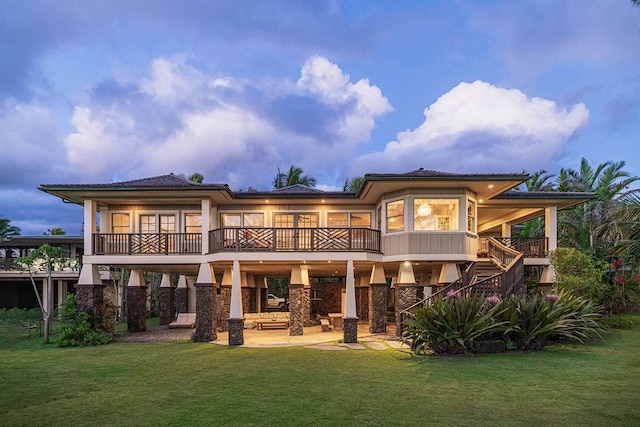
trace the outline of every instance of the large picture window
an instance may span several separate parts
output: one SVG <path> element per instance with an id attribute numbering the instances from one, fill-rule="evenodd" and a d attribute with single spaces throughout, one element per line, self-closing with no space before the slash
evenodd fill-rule
<path id="1" fill-rule="evenodd" d="M 399 201 L 390 202 L 386 204 L 386 214 L 387 232 L 398 232 L 404 230 L 404 200 L 397 200 Z"/>
<path id="2" fill-rule="evenodd" d="M 476 204 L 474 201 L 468 200 L 467 203 L 467 230 L 473 233 L 477 232 L 476 231 Z"/>
<path id="3" fill-rule="evenodd" d="M 437 231 L 458 230 L 458 225 L 459 199 L 414 199 L 414 230 L 425 231 Z"/>
<path id="4" fill-rule="evenodd" d="M 194 213 L 186 213 L 185 216 L 185 233 L 202 233 L 202 215 Z"/>

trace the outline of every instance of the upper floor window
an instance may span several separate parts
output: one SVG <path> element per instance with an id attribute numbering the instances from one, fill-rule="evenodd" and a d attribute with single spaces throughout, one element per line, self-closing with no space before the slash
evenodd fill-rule
<path id="1" fill-rule="evenodd" d="M 175 215 L 167 214 L 142 214 L 140 217 L 140 233 L 152 234 L 153 233 L 176 233 Z"/>
<path id="2" fill-rule="evenodd" d="M 404 200 L 399 200 L 395 201 L 386 203 L 386 214 L 387 232 L 393 232 L 404 231 Z"/>
<path id="3" fill-rule="evenodd" d="M 426 230 L 430 231 L 447 230 L 458 230 L 458 225 L 459 199 L 414 199 L 414 230 Z"/>
<path id="4" fill-rule="evenodd" d="M 476 232 L 476 204 L 474 201 L 468 200 L 467 203 L 467 230 L 474 233 Z"/>
<path id="5" fill-rule="evenodd" d="M 128 213 L 112 213 L 112 233 L 130 233 L 130 219 Z"/>
<path id="6" fill-rule="evenodd" d="M 193 213 L 186 213 L 185 216 L 185 233 L 202 233 L 202 215 L 198 213 L 199 214 Z"/>
<path id="7" fill-rule="evenodd" d="M 264 213 L 222 213 L 221 216 L 221 223 L 223 227 L 264 227 Z"/>
<path id="8" fill-rule="evenodd" d="M 356 228 L 371 228 L 371 214 L 365 212 L 361 213 L 357 212 L 332 212 L 327 214 L 327 226 L 330 228 L 345 228 L 349 227 Z"/>

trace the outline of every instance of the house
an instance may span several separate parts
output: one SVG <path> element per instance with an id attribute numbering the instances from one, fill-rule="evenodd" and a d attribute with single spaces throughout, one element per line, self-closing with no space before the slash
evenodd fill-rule
<path id="1" fill-rule="evenodd" d="M 164 274 L 160 292 L 161 324 L 170 323 L 174 312 L 197 312 L 194 340 L 215 340 L 218 328 L 229 331 L 229 344 L 243 344 L 244 313 L 267 311 L 266 277 L 289 277 L 289 334 L 300 336 L 312 321 L 312 314 L 342 313 L 346 343 L 357 340 L 356 321 L 368 321 L 370 333 L 385 332 L 390 301 L 395 311 L 397 327 L 401 321 L 399 313 L 413 305 L 427 291 L 443 284 L 475 285 L 488 292 L 511 293 L 522 287 L 523 270 L 529 266 L 544 266 L 547 279 L 551 273 L 546 253 L 557 246 L 557 212 L 593 198 L 592 193 L 519 192 L 513 189 L 528 178 L 527 173 L 458 174 L 419 169 L 403 174 L 366 174 L 359 192 L 329 192 L 297 185 L 272 191 L 234 192 L 227 185 L 194 183 L 173 174 L 117 183 L 42 185 L 41 190 L 84 207 L 84 262 L 77 285 L 78 301 L 99 312 L 103 296 L 97 265 L 124 267 L 133 271 L 127 287 L 127 314 L 129 331 L 145 330 L 146 291 L 142 271 L 156 271 Z M 512 225 L 543 216 L 546 237 L 534 239 L 519 239 L 511 236 Z M 177 285 L 170 280 L 173 274 L 181 275 Z"/>
<path id="2" fill-rule="evenodd" d="M 20 271 L 15 265 L 15 259 L 26 256 L 39 247 L 45 244 L 62 248 L 66 255 L 62 261 L 54 266 L 55 270 L 52 275 L 54 293 L 53 300 L 55 307 L 59 307 L 65 300 L 67 294 L 77 282 L 79 275 L 83 250 L 83 236 L 52 235 L 44 235 L 40 236 L 12 236 L 0 241 L 0 308 L 6 309 L 13 308 L 38 308 L 38 302 L 29 275 Z M 43 272 L 35 275 L 36 286 L 43 301 L 47 301 L 46 294 L 48 275 Z"/>

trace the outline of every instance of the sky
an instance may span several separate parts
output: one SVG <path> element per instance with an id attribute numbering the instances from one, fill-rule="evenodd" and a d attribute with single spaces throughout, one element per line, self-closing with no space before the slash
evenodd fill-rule
<path id="1" fill-rule="evenodd" d="M 83 2 L 51 0 L 2 0 L 0 6 L 0 214 L 27 235 L 37 235 L 58 226 L 70 234 L 80 234 L 83 209 L 37 190 L 40 184 L 106 183 L 169 174 L 203 173 L 206 183 L 226 183 L 234 190 L 252 188 L 268 190 L 277 171 L 295 165 L 317 179 L 319 189 L 341 190 L 346 178 L 371 173 L 405 172 L 421 168 L 460 173 L 557 171 L 577 167 L 584 156 L 593 166 L 607 161 L 626 161 L 625 171 L 640 176 L 640 9 L 627 0 L 485 1 L 344 1 L 90 0 Z"/>

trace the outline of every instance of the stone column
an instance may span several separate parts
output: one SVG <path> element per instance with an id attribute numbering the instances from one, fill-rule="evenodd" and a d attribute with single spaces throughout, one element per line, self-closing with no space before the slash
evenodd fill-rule
<path id="1" fill-rule="evenodd" d="M 147 297 L 147 287 L 144 280 L 143 273 L 141 270 L 132 270 L 126 290 L 127 294 L 127 327 L 129 332 L 137 332 L 146 331 L 146 327 L 147 307 L 146 303 Z"/>
<path id="2" fill-rule="evenodd" d="M 358 319 L 356 311 L 355 282 L 354 275 L 353 260 L 347 261 L 346 284 L 346 290 L 345 313 L 343 321 L 343 339 L 344 343 L 357 343 L 357 325 Z"/>
<path id="3" fill-rule="evenodd" d="M 244 343 L 243 333 L 244 329 L 243 308 L 242 289 L 240 267 L 238 261 L 233 261 L 231 297 L 228 325 L 229 329 L 229 345 L 243 345 Z"/>
<path id="4" fill-rule="evenodd" d="M 405 262 L 400 265 L 398 276 L 398 281 L 395 287 L 395 315 L 396 337 L 403 337 L 404 322 L 405 318 L 402 313 L 403 310 L 407 309 L 417 302 L 417 286 L 412 266 L 410 262 Z"/>
<path id="5" fill-rule="evenodd" d="M 369 333 L 386 333 L 388 297 L 388 290 L 384 270 L 382 264 L 375 264 L 372 269 L 369 286 Z"/>
<path id="6" fill-rule="evenodd" d="M 369 287 L 368 289 L 369 282 L 369 278 L 364 276 L 359 277 L 359 285 L 356 289 L 358 317 L 361 320 L 369 320 Z"/>
<path id="7" fill-rule="evenodd" d="M 289 287 L 289 299 L 290 321 L 290 327 L 289 331 L 291 336 L 303 335 L 304 323 L 303 315 L 304 297 L 303 298 L 304 290 L 304 285 L 302 282 L 301 271 L 299 267 L 294 267 L 291 271 L 291 277 Z"/>
<path id="8" fill-rule="evenodd" d="M 76 304 L 78 309 L 88 311 L 93 317 L 95 324 L 100 326 L 104 324 L 104 288 L 97 266 L 90 264 L 84 264 L 79 277 L 78 282 L 75 286 L 76 292 Z"/>
<path id="9" fill-rule="evenodd" d="M 177 313 L 188 313 L 188 289 L 187 285 L 186 276 L 180 274 L 175 294 L 175 309 Z"/>
<path id="10" fill-rule="evenodd" d="M 159 322 L 160 325 L 168 325 L 174 320 L 175 314 L 175 288 L 172 286 L 170 274 L 163 274 L 159 290 L 159 313 L 160 317 Z"/>
<path id="11" fill-rule="evenodd" d="M 196 342 L 209 342 L 217 339 L 217 301 L 215 277 L 212 267 L 209 263 L 202 263 L 199 272 L 198 276 L 194 285 L 196 290 L 196 329 L 192 336 L 192 340 Z"/>
<path id="12" fill-rule="evenodd" d="M 232 281 L 232 270 L 229 268 L 225 268 L 221 285 L 220 298 L 220 321 L 218 326 L 221 331 L 228 331 L 229 327 L 228 321 L 230 314 L 231 293 Z"/>
<path id="13" fill-rule="evenodd" d="M 302 312 L 303 326 L 308 327 L 312 326 L 311 315 L 311 287 L 309 278 L 308 267 L 307 265 L 303 265 L 300 267 L 301 275 L 301 279 L 303 284 L 302 301 Z"/>

